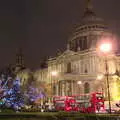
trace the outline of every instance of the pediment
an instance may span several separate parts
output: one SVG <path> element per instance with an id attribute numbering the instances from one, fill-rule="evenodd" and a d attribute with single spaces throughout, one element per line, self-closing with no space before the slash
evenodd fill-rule
<path id="1" fill-rule="evenodd" d="M 64 51 L 61 55 L 57 57 L 57 59 L 61 59 L 64 58 L 69 57 L 76 54 L 76 52 L 69 50 L 65 50 L 67 51 Z"/>

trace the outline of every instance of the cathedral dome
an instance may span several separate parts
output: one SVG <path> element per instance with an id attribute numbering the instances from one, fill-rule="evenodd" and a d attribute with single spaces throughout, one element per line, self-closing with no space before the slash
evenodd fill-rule
<path id="1" fill-rule="evenodd" d="M 97 31 L 95 30 L 99 31 L 103 30 L 107 30 L 107 25 L 103 19 L 99 17 L 97 17 L 95 13 L 93 11 L 87 10 L 86 10 L 81 20 L 80 24 L 79 24 L 76 26 L 74 31 L 73 34 L 73 35 L 77 36 L 75 35 L 82 33 L 86 31 Z"/>
<path id="2" fill-rule="evenodd" d="M 91 5 L 91 0 L 87 0 L 87 6 L 84 13 L 82 18 L 80 24 L 77 25 L 74 30 L 72 35 L 71 36 L 69 40 L 70 42 L 69 41 L 70 47 L 70 49 L 74 51 L 78 51 L 77 50 L 79 46 L 80 50 L 88 50 L 92 48 L 95 48 L 96 46 L 97 41 L 100 37 L 103 32 L 107 32 L 108 30 L 107 25 L 102 18 L 97 17 L 95 13 L 93 12 L 92 3 Z"/>
<path id="3" fill-rule="evenodd" d="M 104 24 L 104 20 L 101 18 L 97 17 L 95 13 L 91 11 L 86 11 L 84 14 L 83 18 L 82 18 L 80 26 L 81 24 L 83 27 L 83 25 L 96 24 Z"/>
<path id="4" fill-rule="evenodd" d="M 107 25 L 103 19 L 97 16 L 96 15 L 94 11 L 93 13 L 93 8 L 91 2 L 91 0 L 87 0 L 87 6 L 85 10 L 84 14 L 81 20 L 80 24 L 77 25 L 75 29 L 74 33 L 78 32 L 89 31 L 87 30 L 91 31 L 92 29 L 92 31 L 97 30 L 106 29 L 107 27 Z"/>

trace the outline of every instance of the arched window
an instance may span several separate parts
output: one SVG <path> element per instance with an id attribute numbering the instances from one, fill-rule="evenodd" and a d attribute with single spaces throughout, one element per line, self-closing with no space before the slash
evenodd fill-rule
<path id="1" fill-rule="evenodd" d="M 85 66 L 84 73 L 88 73 L 87 66 L 87 64 L 85 64 L 84 68 Z"/>
<path id="2" fill-rule="evenodd" d="M 90 91 L 90 87 L 89 83 L 85 83 L 84 86 L 84 93 L 89 93 Z"/>
<path id="3" fill-rule="evenodd" d="M 71 73 L 71 63 L 69 63 L 71 62 L 67 63 L 67 73 Z"/>

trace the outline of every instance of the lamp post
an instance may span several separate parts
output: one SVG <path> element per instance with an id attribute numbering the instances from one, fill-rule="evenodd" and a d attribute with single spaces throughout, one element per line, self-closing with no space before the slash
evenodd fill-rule
<path id="1" fill-rule="evenodd" d="M 111 115 L 111 107 L 110 94 L 109 80 L 109 76 L 108 63 L 107 58 L 109 53 L 112 51 L 112 44 L 110 43 L 104 43 L 100 45 L 100 51 L 104 54 L 105 58 L 105 64 L 106 76 L 107 90 L 108 95 L 109 107 L 109 111 Z"/>
<path id="2" fill-rule="evenodd" d="M 51 74 L 54 79 L 57 77 L 58 73 L 57 71 L 52 71 Z M 55 84 L 55 80 L 51 80 L 51 86 L 52 96 L 53 94 L 53 89 Z M 55 92 L 55 91 L 54 90 L 54 92 Z"/>
<path id="3" fill-rule="evenodd" d="M 79 87 L 79 95 L 80 93 L 80 87 L 82 86 L 79 86 L 83 83 L 80 81 L 77 82 L 77 83 Z"/>
<path id="4" fill-rule="evenodd" d="M 97 76 L 97 80 L 99 80 L 100 84 L 102 79 L 103 81 L 104 75 L 102 74 L 98 74 Z M 101 91 L 103 94 L 103 82 L 101 85 Z"/>

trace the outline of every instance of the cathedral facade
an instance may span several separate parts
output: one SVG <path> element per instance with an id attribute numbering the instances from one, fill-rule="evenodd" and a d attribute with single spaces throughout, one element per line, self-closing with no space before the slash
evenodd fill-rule
<path id="1" fill-rule="evenodd" d="M 47 68 L 41 69 L 34 72 L 34 77 L 38 83 L 43 82 L 48 86 L 49 96 L 53 95 L 64 96 L 69 96 L 74 95 L 85 94 L 95 92 L 103 92 L 106 98 L 107 98 L 107 90 L 106 75 L 106 71 L 105 56 L 100 54 L 99 53 L 98 49 L 97 49 L 102 39 L 107 40 L 109 37 L 111 40 L 111 42 L 114 42 L 114 38 L 112 33 L 109 30 L 104 20 L 96 16 L 96 15 L 93 11 L 92 7 L 91 2 L 92 1 L 88 0 L 86 8 L 80 23 L 79 26 L 78 24 L 70 37 L 66 46 L 66 50 L 62 53 L 53 58 L 48 59 L 47 64 Z M 118 99 L 120 98 L 119 95 L 119 76 L 114 74 L 120 70 L 120 56 L 114 52 L 113 52 L 107 56 L 107 64 L 109 73 L 108 78 L 109 76 L 109 81 L 111 100 Z"/>

